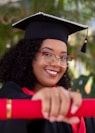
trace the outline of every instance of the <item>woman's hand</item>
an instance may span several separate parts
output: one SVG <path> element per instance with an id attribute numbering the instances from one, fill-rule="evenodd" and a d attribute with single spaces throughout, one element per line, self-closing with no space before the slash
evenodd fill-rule
<path id="1" fill-rule="evenodd" d="M 52 122 L 57 121 L 63 122 L 62 121 L 66 122 L 70 124 L 77 123 L 80 121 L 78 117 L 73 117 L 67 118 L 66 115 L 68 112 L 71 104 L 71 113 L 75 113 L 78 109 L 80 106 L 82 102 L 82 98 L 80 93 L 67 91 L 67 90 L 62 87 L 58 87 L 54 88 L 55 87 L 49 87 L 51 88 L 45 87 L 47 88 L 44 88 L 37 92 L 32 98 L 32 100 L 41 100 L 42 102 L 42 113 L 46 119 L 47 119 Z M 72 106 L 71 103 L 71 99 L 72 101 Z"/>

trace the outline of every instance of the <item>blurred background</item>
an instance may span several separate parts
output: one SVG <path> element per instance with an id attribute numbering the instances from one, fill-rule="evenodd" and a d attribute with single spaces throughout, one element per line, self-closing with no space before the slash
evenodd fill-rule
<path id="1" fill-rule="evenodd" d="M 88 31 L 88 35 L 86 30 L 79 32 L 75 35 L 71 35 L 69 38 L 68 46 L 70 55 L 74 56 L 74 60 L 73 61 L 69 63 L 70 73 L 72 80 L 72 90 L 81 92 L 83 95 L 83 97 L 90 98 L 95 97 L 95 43 L 95 0 L 0 0 L 0 57 L 2 57 L 4 53 L 14 45 L 17 41 L 23 37 L 24 32 L 17 29 L 13 29 L 11 24 L 23 18 L 38 12 L 40 11 L 61 17 L 67 19 L 81 23 L 89 26 Z M 80 52 L 81 47 L 83 44 L 86 36 L 88 36 L 87 50 L 86 53 L 84 53 Z"/>

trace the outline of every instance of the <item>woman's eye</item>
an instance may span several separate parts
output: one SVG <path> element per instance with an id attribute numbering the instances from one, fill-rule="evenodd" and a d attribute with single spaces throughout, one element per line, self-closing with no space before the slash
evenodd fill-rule
<path id="1" fill-rule="evenodd" d="M 53 55 L 49 53 L 46 54 L 47 57 L 51 57 Z"/>
<path id="2" fill-rule="evenodd" d="M 67 56 L 63 56 L 62 55 L 61 60 L 63 60 L 63 61 L 68 59 L 68 57 Z"/>
<path id="3" fill-rule="evenodd" d="M 45 52 L 44 51 L 43 55 L 49 57 L 53 56 L 52 55 L 51 53 Z"/>

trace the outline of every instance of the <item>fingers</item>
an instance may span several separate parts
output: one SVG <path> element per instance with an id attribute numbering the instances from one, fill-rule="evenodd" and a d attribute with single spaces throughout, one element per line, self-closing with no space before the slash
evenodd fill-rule
<path id="1" fill-rule="evenodd" d="M 74 114 L 79 108 L 82 102 L 82 95 L 80 93 L 76 92 L 69 92 L 69 94 L 72 100 L 71 113 Z"/>
<path id="2" fill-rule="evenodd" d="M 46 95 L 44 94 L 45 92 L 43 94 L 44 96 L 42 98 L 42 112 L 45 118 L 48 118 L 50 110 L 51 104 L 49 92 L 47 89 L 46 92 L 47 94 Z"/>
<path id="3" fill-rule="evenodd" d="M 51 89 L 50 91 L 51 95 L 50 93 L 51 98 L 50 101 L 51 101 L 50 114 L 49 112 L 50 121 L 55 121 L 57 116 L 59 115 L 60 107 L 60 100 L 59 91 L 54 89 Z"/>
<path id="4" fill-rule="evenodd" d="M 55 89 L 54 88 L 50 88 L 48 93 L 49 95 L 48 100 L 47 98 L 48 104 L 48 109 L 47 107 L 45 98 L 44 98 L 42 103 L 43 111 L 42 111 L 46 119 L 50 120 L 51 122 L 58 121 L 62 121 L 64 117 L 67 113 L 69 109 L 70 105 L 70 99 L 68 91 L 65 90 L 61 87 Z"/>
<path id="5" fill-rule="evenodd" d="M 35 94 L 32 98 L 32 100 L 41 100 L 42 102 L 42 113 L 46 119 L 47 118 L 48 118 L 51 106 L 50 93 L 48 88 L 44 88 L 46 89 L 42 89 Z"/>
<path id="6" fill-rule="evenodd" d="M 66 90 L 62 87 L 52 88 L 54 87 L 49 88 L 45 87 L 47 88 L 42 89 L 36 93 L 33 97 L 33 100 L 38 100 L 39 98 L 42 102 L 42 114 L 44 115 L 44 119 L 45 118 L 52 122 L 57 121 L 63 121 L 71 124 L 72 123 L 78 123 L 80 121 L 78 117 L 73 117 L 69 118 L 65 117 L 68 112 L 70 107 L 71 101 L 72 99 L 71 113 L 75 113 L 78 109 L 80 106 L 82 102 L 82 98 L 80 94 L 76 92 L 71 92 Z"/>
<path id="7" fill-rule="evenodd" d="M 60 89 L 60 95 L 61 101 L 60 110 L 59 114 L 60 112 L 60 114 L 65 116 L 66 115 L 68 110 L 69 110 L 70 104 L 71 99 L 70 98 L 68 91 L 64 90 L 61 86 Z"/>
<path id="8" fill-rule="evenodd" d="M 70 100 L 71 102 L 70 97 L 68 91 L 64 90 L 63 87 L 60 87 L 60 100 L 61 98 L 60 103 L 60 108 L 58 116 L 56 119 L 56 121 L 63 121 L 64 117 L 64 115 L 65 117 L 68 112 L 70 105 Z"/>
<path id="9" fill-rule="evenodd" d="M 59 92 L 56 88 L 56 90 L 53 88 L 47 88 L 43 89 L 38 92 L 36 92 L 38 93 L 34 95 L 32 99 L 35 100 L 36 100 L 40 99 L 42 102 L 42 113 L 46 119 L 50 120 L 51 121 L 55 121 L 57 116 L 58 116 L 60 109 L 60 99 Z"/>
<path id="10" fill-rule="evenodd" d="M 76 117 L 69 117 L 71 118 L 64 117 L 62 121 L 67 123 L 70 124 L 76 124 L 80 122 L 80 118 Z"/>

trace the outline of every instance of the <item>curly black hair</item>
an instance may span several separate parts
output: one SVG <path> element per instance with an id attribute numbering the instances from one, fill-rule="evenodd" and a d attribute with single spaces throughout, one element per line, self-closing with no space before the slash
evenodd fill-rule
<path id="1" fill-rule="evenodd" d="M 44 39 L 28 40 L 23 39 L 18 42 L 18 43 L 8 50 L 0 60 L 0 82 L 3 83 L 7 82 L 8 81 L 12 81 L 18 84 L 22 87 L 25 86 L 30 89 L 34 88 L 34 87 L 36 83 L 36 78 L 32 70 L 32 62 L 35 58 L 36 54 L 39 50 Z M 71 82 L 70 77 L 68 73 L 68 67 L 64 75 L 57 84 L 58 85 L 65 87 L 67 89 L 71 87 Z"/>

